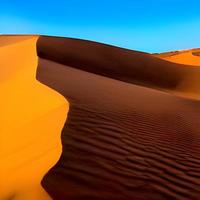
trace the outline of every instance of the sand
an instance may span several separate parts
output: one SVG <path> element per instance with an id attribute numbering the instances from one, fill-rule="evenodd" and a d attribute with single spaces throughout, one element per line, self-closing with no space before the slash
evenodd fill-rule
<path id="1" fill-rule="evenodd" d="M 182 64 L 169 61 L 162 58 L 178 54 L 176 53 L 156 55 L 116 47 L 90 41 L 66 38 L 35 36 L 12 37 L 0 36 L 0 71 L 1 105 L 0 154 L 0 200 L 133 200 L 165 200 L 169 199 L 184 200 L 200 200 L 200 121 L 199 117 L 200 109 L 200 68 L 184 62 L 189 58 L 182 56 Z M 198 57 L 198 51 L 194 51 L 192 59 Z"/>
<path id="2" fill-rule="evenodd" d="M 186 65 L 173 63 L 156 57 L 150 54 L 116 47 L 107 45 L 84 40 L 66 38 L 46 37 L 40 37 L 37 44 L 38 55 L 45 59 L 49 59 L 56 62 L 89 72 L 112 78 L 126 82 L 141 85 L 185 97 L 199 99 L 200 97 L 199 92 L 200 69 L 195 66 Z"/>
<path id="3" fill-rule="evenodd" d="M 192 50 L 187 50 L 172 52 L 163 53 L 159 54 L 156 54 L 156 56 L 172 62 L 177 63 L 183 64 L 196 66 L 200 66 L 200 49 L 190 49 Z"/>
<path id="4" fill-rule="evenodd" d="M 156 58 L 150 54 L 122 49 L 93 42 L 60 38 L 40 37 L 37 44 L 37 50 L 40 58 L 37 73 L 37 79 L 60 93 L 67 98 L 70 103 L 70 108 L 67 121 L 62 131 L 62 138 L 63 151 L 60 160 L 48 173 L 41 183 L 54 200 L 127 200 L 131 199 L 144 200 L 163 200 L 167 199 L 188 200 L 198 200 L 200 195 L 200 184 L 199 180 L 200 172 L 200 126 L 199 115 L 200 111 L 199 102 L 199 78 L 200 72 L 197 67 L 177 64 Z"/>
<path id="5" fill-rule="evenodd" d="M 0 36 L 0 91 L 1 89 L 0 100 L 1 113 L 0 120 L 1 124 L 0 133 L 0 200 L 47 200 L 51 199 L 44 189 L 42 188 L 40 183 L 43 177 L 52 166 L 56 163 L 60 156 L 61 152 L 61 147 L 60 134 L 65 121 L 68 108 L 68 104 L 65 98 L 55 91 L 40 83 L 36 79 L 36 71 L 38 62 L 38 58 L 36 52 L 36 43 L 39 37 L 16 37 Z"/>

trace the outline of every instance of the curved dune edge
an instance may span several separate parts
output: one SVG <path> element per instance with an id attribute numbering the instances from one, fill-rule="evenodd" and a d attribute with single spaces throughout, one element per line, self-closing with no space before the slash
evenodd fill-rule
<path id="1" fill-rule="evenodd" d="M 0 98 L 1 113 L 0 122 L 1 122 L 0 133 L 0 200 L 47 200 L 51 199 L 47 193 L 42 188 L 40 183 L 43 177 L 47 172 L 57 161 L 61 154 L 62 148 L 60 138 L 60 133 L 66 120 L 69 105 L 65 98 L 55 91 L 40 83 L 36 79 L 36 71 L 38 63 L 38 58 L 36 52 L 36 48 L 37 36 L 0 36 Z"/>
<path id="2" fill-rule="evenodd" d="M 121 48 L 85 40 L 44 36 L 41 35 L 37 43 L 38 56 L 42 58 L 66 65 L 85 71 L 111 78 L 129 83 L 143 86 L 149 88 L 151 88 L 179 96 L 194 99 L 200 99 L 199 83 L 200 77 L 200 69 L 195 66 L 179 64 L 167 61 L 156 57 L 150 54 Z"/>
<path id="3" fill-rule="evenodd" d="M 48 198 L 40 186 L 41 177 L 50 169 L 42 181 L 42 185 L 54 200 L 126 200 L 133 199 L 164 200 L 168 199 L 187 200 L 198 200 L 200 195 L 200 161 L 199 109 L 198 92 L 199 69 L 194 67 L 185 65 L 178 65 L 155 58 L 148 54 L 115 48 L 79 40 L 67 39 L 59 41 L 55 38 L 48 40 L 44 37 L 37 38 L 33 38 L 3 47 L 2 56 L 0 66 L 5 66 L 4 60 L 10 64 L 8 70 L 3 70 L 0 76 L 2 83 L 2 124 L 4 124 L 0 142 L 4 145 L 1 152 L 2 164 L 0 187 L 0 193 L 4 199 L 27 200 L 43 199 Z M 68 119 L 63 128 L 61 137 L 63 148 L 62 155 L 56 165 L 52 168 L 59 156 L 60 148 L 54 151 L 55 155 L 49 149 L 61 143 L 58 134 L 62 127 L 66 114 L 66 97 L 70 103 Z M 35 80 L 35 74 L 36 66 L 35 41 L 37 41 L 37 51 L 39 58 L 37 70 L 37 78 L 42 84 Z M 177 92 L 182 92 L 188 98 L 177 97 Z M 56 94 L 55 102 L 48 102 Z M 15 98 L 20 96 L 19 101 L 12 102 Z M 55 126 L 55 120 L 63 123 Z M 28 132 L 33 137 L 26 138 Z M 27 101 L 20 101 L 21 97 Z M 5 143 L 9 139 L 10 143 Z"/>
<path id="4" fill-rule="evenodd" d="M 199 100 L 199 68 L 167 62 L 144 53 L 131 51 L 91 42 L 66 38 L 40 37 L 37 44 L 37 49 L 39 57 L 39 64 L 37 70 L 37 79 L 60 93 L 70 101 L 70 108 L 67 122 L 64 127 L 61 135 L 63 150 L 61 157 L 57 164 L 47 173 L 42 181 L 42 185 L 54 200 L 128 200 L 132 199 L 143 200 L 165 200 L 169 199 L 184 200 L 199 200 L 200 192 L 200 184 L 199 180 L 200 174 L 200 131 L 199 115 L 200 111 Z M 188 98 L 183 98 L 184 94 Z"/>
<path id="5" fill-rule="evenodd" d="M 199 102 L 183 98 L 179 98 L 154 90 L 122 82 L 79 70 L 47 60 L 40 59 L 39 64 L 37 78 L 42 82 L 58 91 L 68 99 L 70 103 L 70 109 L 67 122 L 62 131 L 62 140 L 63 150 L 62 155 L 59 161 L 46 175 L 42 181 L 42 185 L 54 200 L 81 200 L 85 199 L 100 200 L 125 200 L 134 199 L 141 200 L 145 199 L 152 200 L 164 200 L 168 199 L 187 200 L 198 200 L 200 193 L 200 184 L 199 180 L 200 170 L 200 134 L 199 115 L 200 111 Z"/>

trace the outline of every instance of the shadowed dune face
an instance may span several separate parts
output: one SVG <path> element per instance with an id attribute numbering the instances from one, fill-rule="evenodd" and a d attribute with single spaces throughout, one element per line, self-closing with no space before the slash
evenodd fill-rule
<path id="1" fill-rule="evenodd" d="M 60 93 L 70 101 L 70 109 L 67 121 L 62 132 L 62 139 L 63 151 L 60 160 L 43 179 L 42 184 L 52 197 L 56 200 L 127 200 L 131 199 L 146 200 L 176 199 L 181 200 L 198 200 L 200 195 L 200 184 L 199 180 L 200 174 L 200 121 L 199 117 L 200 107 L 198 100 L 186 99 L 172 95 L 181 90 L 188 96 L 190 91 L 199 94 L 194 89 L 198 84 L 191 75 L 199 74 L 199 69 L 163 61 L 143 53 L 128 51 L 100 45 L 77 40 L 40 37 L 37 45 L 38 53 L 40 57 L 37 72 L 37 79 Z M 169 93 L 158 91 L 163 89 Z M 135 84 L 144 85 L 147 87 L 142 87 Z M 150 89 L 152 87 L 160 90 Z"/>
<path id="2" fill-rule="evenodd" d="M 37 46 L 39 57 L 57 62 L 62 64 L 71 66 L 82 70 L 101 75 L 130 83 L 137 84 L 161 90 L 188 97 L 199 98 L 200 73 L 200 69 L 192 66 L 176 64 L 155 57 L 149 54 L 135 51 L 128 50 L 106 45 L 93 42 L 75 39 L 63 38 L 45 37 L 41 36 L 38 41 Z"/>
<path id="3" fill-rule="evenodd" d="M 0 106 L 1 110 L 0 121 L 1 125 L 0 130 L 0 200 L 45 200 L 50 199 L 49 195 L 44 191 L 40 184 L 43 177 L 46 173 L 57 161 L 61 153 L 61 148 L 60 133 L 66 119 L 68 105 L 64 97 L 55 91 L 40 83 L 36 79 L 36 69 L 38 64 L 38 60 L 36 52 L 36 44 L 38 37 L 30 36 L 25 37 L 9 36 L 0 36 L 0 99 L 1 97 Z"/>

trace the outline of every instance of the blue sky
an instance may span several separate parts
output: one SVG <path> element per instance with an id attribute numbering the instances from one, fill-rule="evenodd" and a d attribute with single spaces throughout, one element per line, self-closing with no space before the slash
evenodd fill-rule
<path id="1" fill-rule="evenodd" d="M 53 1 L 49 0 L 36 0 L 32 1 L 18 0 L 0 1 L 0 34 L 40 34 L 62 36 L 79 38 L 92 40 L 131 49 L 149 52 L 157 52 L 196 47 L 200 47 L 200 0 L 189 1 L 183 0 L 94 0 L 57 0 Z"/>

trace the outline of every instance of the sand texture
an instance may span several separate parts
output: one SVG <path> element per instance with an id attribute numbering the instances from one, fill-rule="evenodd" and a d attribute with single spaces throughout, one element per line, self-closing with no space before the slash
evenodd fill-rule
<path id="1" fill-rule="evenodd" d="M 193 200 L 200 199 L 200 120 L 199 115 L 200 111 L 199 96 L 199 68 L 191 66 L 176 64 L 156 58 L 149 54 L 127 50 L 86 41 L 58 38 L 40 37 L 37 44 L 38 54 L 40 58 L 37 73 L 37 79 L 60 93 L 67 98 L 70 104 L 68 119 L 62 132 L 63 153 L 59 161 L 44 178 L 42 182 L 43 186 L 55 200 L 127 200 L 131 199 L 144 200 L 160 200 L 164 199 Z"/>
<path id="2" fill-rule="evenodd" d="M 76 39 L 41 36 L 0 36 L 0 76 L 1 100 L 0 157 L 0 200 L 200 200 L 200 72 L 200 68 L 198 67 L 199 53 L 198 49 L 157 54 L 152 54 L 125 49 L 89 41 Z"/>

